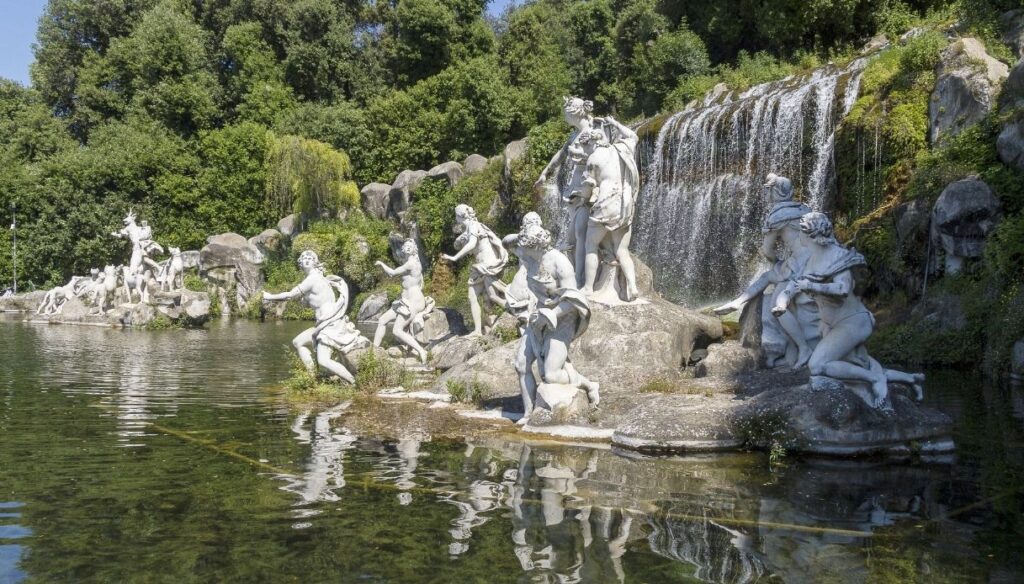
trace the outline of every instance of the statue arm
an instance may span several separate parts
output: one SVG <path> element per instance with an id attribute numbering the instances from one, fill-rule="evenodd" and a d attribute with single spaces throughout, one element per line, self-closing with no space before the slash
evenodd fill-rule
<path id="1" fill-rule="evenodd" d="M 771 313 L 777 317 L 782 315 L 788 310 L 789 304 L 792 298 L 800 289 L 797 283 L 790 281 L 778 296 L 775 304 L 771 310 Z"/>
<path id="2" fill-rule="evenodd" d="M 539 178 L 536 182 L 535 186 L 541 186 L 547 180 L 549 173 L 565 159 L 569 143 L 570 143 L 572 138 L 569 139 L 553 156 L 552 158 L 542 171 Z"/>
<path id="3" fill-rule="evenodd" d="M 621 136 L 621 141 L 631 142 L 635 145 L 639 140 L 638 135 L 630 128 L 622 124 L 609 115 L 603 118 L 605 122 L 611 124 Z"/>
<path id="4" fill-rule="evenodd" d="M 771 274 L 770 270 L 761 274 L 742 294 L 728 303 L 712 309 L 712 312 L 718 315 L 722 315 L 727 314 L 736 310 L 758 295 L 763 293 L 766 288 L 772 283 Z"/>
<path id="5" fill-rule="evenodd" d="M 303 294 L 301 284 L 288 291 L 279 293 L 263 293 L 263 300 L 268 301 L 280 301 L 301 298 Z"/>
<path id="6" fill-rule="evenodd" d="M 797 286 L 802 290 L 830 296 L 841 297 L 849 295 L 853 289 L 853 277 L 848 269 L 833 277 L 831 282 L 823 283 L 812 282 L 808 279 L 801 279 L 796 282 Z"/>
<path id="7" fill-rule="evenodd" d="M 381 261 L 377 261 L 376 264 L 378 266 L 389 276 L 394 276 L 399 274 L 398 270 L 389 266 Z"/>
<path id="8" fill-rule="evenodd" d="M 448 255 L 446 254 L 442 255 L 443 259 L 452 262 L 457 262 L 475 249 L 478 243 L 479 239 L 475 233 L 471 233 L 465 245 L 454 255 Z"/>

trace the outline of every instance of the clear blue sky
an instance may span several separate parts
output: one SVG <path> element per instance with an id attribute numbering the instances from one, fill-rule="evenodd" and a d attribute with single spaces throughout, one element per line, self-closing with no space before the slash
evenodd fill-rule
<path id="1" fill-rule="evenodd" d="M 29 66 L 33 59 L 31 46 L 35 39 L 38 21 L 48 0 L 0 0 L 0 10 L 4 16 L 0 20 L 0 76 L 18 81 L 25 85 L 29 84 Z M 491 14 L 500 15 L 508 5 L 518 3 L 522 0 L 491 0 L 488 10 Z"/>

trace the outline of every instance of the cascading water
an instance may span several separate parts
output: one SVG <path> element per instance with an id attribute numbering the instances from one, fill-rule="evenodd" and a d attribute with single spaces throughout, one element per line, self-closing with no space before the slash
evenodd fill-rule
<path id="1" fill-rule="evenodd" d="M 738 95 L 708 96 L 702 106 L 675 113 L 663 124 L 649 157 L 641 156 L 642 183 L 633 230 L 633 251 L 653 268 L 656 288 L 670 300 L 694 307 L 735 296 L 764 266 L 758 254 L 761 224 L 768 208 L 761 186 L 770 172 L 791 178 L 798 196 L 815 209 L 828 210 L 835 187 L 833 149 L 836 126 L 854 105 L 866 59 L 859 59 L 842 68 L 830 65 L 808 74 L 756 86 Z"/>

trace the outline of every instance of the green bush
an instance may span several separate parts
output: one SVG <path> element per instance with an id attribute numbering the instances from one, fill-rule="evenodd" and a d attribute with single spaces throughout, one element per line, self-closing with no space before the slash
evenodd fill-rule
<path id="1" fill-rule="evenodd" d="M 488 387 L 484 384 L 474 379 L 473 381 L 468 383 L 458 380 L 449 380 L 445 386 L 449 394 L 455 402 L 471 404 L 481 404 L 488 391 Z"/>
<path id="2" fill-rule="evenodd" d="M 400 386 L 410 388 L 414 380 L 412 373 L 393 360 L 383 355 L 378 355 L 377 350 L 370 350 L 358 360 L 356 375 L 356 388 L 365 393 L 374 393 L 382 389 Z"/>

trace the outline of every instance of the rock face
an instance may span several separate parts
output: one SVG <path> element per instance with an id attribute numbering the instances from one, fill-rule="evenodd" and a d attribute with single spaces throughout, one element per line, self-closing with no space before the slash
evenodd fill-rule
<path id="1" fill-rule="evenodd" d="M 251 244 L 243 237 L 233 232 L 209 237 L 206 244 L 200 252 L 200 269 L 202 276 L 215 285 L 226 290 L 234 286 L 236 291 L 236 301 L 238 306 L 244 306 L 250 298 L 262 288 L 264 281 L 260 267 L 264 261 L 264 256 L 257 247 Z"/>
<path id="2" fill-rule="evenodd" d="M 416 337 L 422 343 L 427 344 L 436 343 L 449 338 L 466 334 L 468 330 L 465 325 L 462 315 L 456 310 L 449 308 L 435 308 L 429 315 L 425 321 L 423 330 Z"/>
<path id="3" fill-rule="evenodd" d="M 573 344 L 571 357 L 574 365 L 583 375 L 601 384 L 602 400 L 617 396 L 625 400 L 632 400 L 639 388 L 652 379 L 679 377 L 693 350 L 704 347 L 721 338 L 723 333 L 721 323 L 718 319 L 678 307 L 655 297 L 647 304 L 624 305 L 594 311 L 587 332 Z M 447 371 L 438 381 L 438 388 L 444 388 L 448 380 L 477 381 L 489 386 L 491 398 L 513 396 L 519 394 L 518 379 L 512 363 L 520 340 L 516 340 L 479 354 Z"/>
<path id="4" fill-rule="evenodd" d="M 422 170 L 404 170 L 396 178 L 390 189 L 387 216 L 393 218 L 398 218 L 408 209 L 411 203 L 412 195 L 427 176 L 427 172 Z"/>
<path id="5" fill-rule="evenodd" d="M 279 249 L 283 236 L 277 229 L 267 229 L 259 234 L 248 239 L 248 243 L 252 246 L 257 248 L 264 256 Z"/>
<path id="6" fill-rule="evenodd" d="M 285 238 L 291 238 L 301 232 L 301 219 L 298 214 L 293 213 L 281 219 L 277 225 L 277 229 Z"/>
<path id="7" fill-rule="evenodd" d="M 1003 112 L 1016 112 L 1016 116 L 1012 114 L 1001 130 L 997 140 L 997 151 L 999 159 L 1006 165 L 1024 170 L 1024 115 L 1019 114 L 1024 108 L 1024 58 L 1013 67 L 1003 87 L 1002 94 L 1000 100 Z"/>
<path id="8" fill-rule="evenodd" d="M 365 299 L 358 310 L 357 321 L 361 322 L 374 320 L 386 311 L 389 306 L 388 298 L 386 294 L 370 294 Z"/>
<path id="9" fill-rule="evenodd" d="M 712 377 L 727 378 L 734 377 L 739 374 L 757 369 L 759 365 L 759 352 L 754 349 L 745 347 L 738 341 L 727 341 L 709 346 L 707 356 L 696 365 L 694 373 L 695 377 Z"/>
<path id="10" fill-rule="evenodd" d="M 474 174 L 484 170 L 488 164 L 488 159 L 478 154 L 470 154 L 462 163 L 464 175 L 469 175 Z"/>
<path id="11" fill-rule="evenodd" d="M 24 312 L 35 311 L 44 298 L 46 290 L 37 290 L 32 292 L 22 293 L 4 298 L 0 298 L 0 311 Z"/>
<path id="12" fill-rule="evenodd" d="M 360 192 L 362 209 L 369 215 L 378 219 L 386 219 L 389 205 L 391 186 L 383 183 L 374 182 L 363 187 Z"/>
<path id="13" fill-rule="evenodd" d="M 443 179 L 447 181 L 449 187 L 453 187 L 461 181 L 464 175 L 463 166 L 459 163 L 454 161 L 450 161 L 438 165 L 428 170 L 426 177 L 434 179 Z"/>
<path id="14" fill-rule="evenodd" d="M 975 178 L 953 182 L 945 188 L 933 207 L 931 233 L 933 238 L 944 253 L 946 272 L 955 273 L 959 271 L 965 258 L 977 258 L 981 256 L 987 237 L 995 228 L 1001 216 L 1000 202 L 987 184 Z"/>
<path id="15" fill-rule="evenodd" d="M 937 81 L 929 103 L 930 135 L 931 144 L 939 144 L 944 138 L 953 136 L 984 118 L 994 105 L 1001 86 L 1008 75 L 1008 69 L 1006 65 L 987 54 L 981 42 L 974 38 L 962 38 L 945 49 L 936 70 Z"/>
<path id="16" fill-rule="evenodd" d="M 1024 58 L 1024 9 L 1018 9 L 1005 12 L 1000 19 L 1000 27 L 1003 32 L 1002 37 L 1003 42 L 1010 46 L 1017 58 Z"/>

